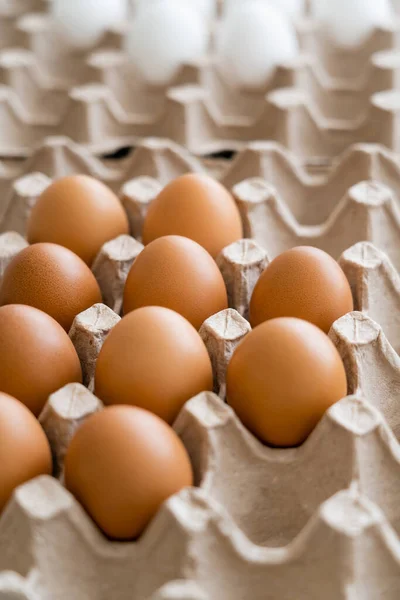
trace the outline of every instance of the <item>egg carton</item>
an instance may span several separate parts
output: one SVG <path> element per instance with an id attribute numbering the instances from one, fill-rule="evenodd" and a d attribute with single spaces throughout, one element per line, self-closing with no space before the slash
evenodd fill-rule
<path id="1" fill-rule="evenodd" d="M 266 204 L 274 205 L 275 218 L 281 221 L 280 226 L 294 228 L 300 239 L 304 231 L 301 226 L 319 226 L 324 222 L 329 229 L 337 216 L 338 207 L 345 203 L 345 196 L 357 194 L 357 189 L 351 189 L 365 181 L 377 181 L 391 188 L 396 199 L 400 193 L 400 156 L 378 145 L 356 144 L 342 154 L 327 171 L 311 173 L 303 168 L 299 159 L 281 146 L 273 142 L 251 142 L 231 161 L 201 160 L 170 140 L 151 138 L 144 141 L 126 158 L 117 161 L 113 159 L 102 160 L 91 155 L 88 150 L 66 138 L 53 137 L 48 139 L 25 161 L 0 163 L 0 233 L 13 229 L 24 236 L 29 209 L 52 179 L 77 173 L 90 175 L 101 180 L 121 196 L 129 214 L 133 236 L 140 238 L 142 224 L 149 203 L 165 185 L 175 178 L 188 172 L 209 173 L 234 193 L 242 209 L 247 224 L 246 236 L 257 236 L 262 245 L 268 244 L 255 216 L 250 215 L 251 211 L 262 211 L 263 196 Z M 335 258 L 354 241 L 351 240 L 337 251 Z M 360 239 L 369 239 L 379 245 L 379 240 L 361 235 Z M 368 184 L 367 191 L 360 188 L 358 192 L 365 196 L 372 184 Z M 269 221 L 262 217 L 267 229 Z M 312 235 L 319 232 L 314 227 Z M 247 195 L 253 198 L 247 203 Z M 272 255 L 274 248 L 268 248 Z"/>
<path id="2" fill-rule="evenodd" d="M 400 517 L 397 499 L 400 421 L 396 407 L 400 373 L 400 359 L 381 328 L 387 328 L 392 344 L 398 344 L 400 329 L 390 318 L 400 289 L 399 276 L 387 255 L 363 241 L 344 252 L 340 260 L 350 282 L 358 312 L 347 315 L 335 323 L 330 334 L 343 358 L 352 395 L 331 408 L 302 448 L 284 450 L 265 448 L 241 424 L 224 401 L 226 367 L 237 344 L 251 330 L 246 317 L 253 287 L 270 258 L 257 241 L 246 239 L 230 245 L 217 260 L 228 289 L 230 308 L 206 320 L 200 331 L 213 363 L 215 394 L 205 393 L 187 403 L 174 427 L 189 451 L 199 489 L 186 491 L 168 501 L 140 541 L 128 545 L 107 542 L 75 501 L 54 478 L 41 478 L 19 488 L 0 522 L 0 570 L 6 571 L 6 581 L 42 598 L 158 598 L 248 598 L 295 599 L 314 598 L 374 599 L 384 590 L 386 598 L 398 598 L 400 586 L 399 539 Z M 104 246 L 92 267 L 109 306 L 96 305 L 75 318 L 70 334 L 81 360 L 85 386 L 70 385 L 51 396 L 40 418 L 52 446 L 56 472 L 62 481 L 63 458 L 71 436 L 85 417 L 103 406 L 91 393 L 96 359 L 106 335 L 118 321 L 123 286 L 128 269 L 142 248 L 131 236 L 121 236 Z M 4 264 L 27 243 L 17 234 L 7 233 L 0 237 L 0 265 Z"/>
<path id="3" fill-rule="evenodd" d="M 18 489 L 0 521 L 0 563 L 10 581 L 10 569 L 21 578 L 16 581 L 33 595 L 41 599 L 100 599 L 190 598 L 188 586 L 194 596 L 234 600 L 245 598 L 263 599 L 320 598 L 322 593 L 327 599 L 350 598 L 373 599 L 380 596 L 393 600 L 398 597 L 400 583 L 397 493 L 399 450 L 398 443 L 380 413 L 357 397 L 346 398 L 329 411 L 305 446 L 294 451 L 274 451 L 264 447 L 244 430 L 228 407 L 212 393 L 199 396 L 187 404 L 176 425 L 179 435 L 194 429 L 197 453 L 205 471 L 195 466 L 196 476 L 202 477 L 201 488 L 184 491 L 167 501 L 139 541 L 123 544 L 106 541 L 78 504 L 56 479 L 42 476 Z M 283 524 L 290 543 L 282 547 L 280 533 Z M 199 451 L 197 435 L 201 436 L 202 445 Z M 379 508 L 370 495 L 381 501 Z M 332 452 L 336 453 L 337 461 L 332 461 Z M 187 579 L 191 584 L 175 583 Z M 392 517 L 385 515 L 382 504 Z"/>
<path id="4" fill-rule="evenodd" d="M 99 179 L 117 192 L 125 182 L 143 176 L 150 177 L 165 185 L 178 176 L 188 172 L 209 172 L 229 189 L 242 180 L 257 177 L 263 178 L 276 187 L 296 217 L 301 222 L 311 224 L 323 221 L 335 207 L 338 196 L 342 196 L 351 185 L 367 179 L 376 179 L 387 184 L 397 192 L 397 180 L 400 164 L 399 155 L 382 146 L 373 144 L 354 144 L 334 160 L 332 165 L 305 169 L 298 157 L 276 142 L 266 141 L 248 142 L 234 159 L 198 158 L 183 147 L 165 138 L 145 138 L 124 158 L 101 158 L 94 156 L 83 146 L 64 136 L 50 136 L 35 148 L 31 156 L 27 159 L 3 160 L 0 164 L 0 189 L 2 196 L 9 194 L 11 185 L 18 178 L 39 172 L 50 178 L 55 178 L 78 173 L 90 175 Z M 324 203 L 319 199 L 322 194 L 325 198 Z"/>
<path id="5" fill-rule="evenodd" d="M 52 135 L 67 135 L 97 154 L 109 153 L 123 146 L 130 146 L 149 136 L 165 137 L 174 140 L 200 155 L 242 148 L 246 142 L 256 139 L 273 139 L 299 154 L 304 161 L 313 163 L 331 159 L 355 141 L 384 144 L 397 151 L 397 136 L 392 134 L 400 104 L 398 90 L 399 23 L 395 22 L 391 28 L 377 30 L 363 45 L 350 52 L 331 45 L 312 20 L 299 20 L 298 30 L 301 52 L 298 59 L 278 68 L 270 83 L 259 89 L 239 89 L 231 84 L 222 73 L 211 44 L 209 55 L 197 64 L 185 65 L 167 86 L 151 86 L 143 83 L 123 50 L 127 24 L 107 33 L 91 51 L 73 51 L 62 43 L 48 14 L 44 12 L 24 15 L 20 20 L 12 20 L 9 46 L 0 52 L 0 121 L 3 132 L 0 156 L 25 156 L 46 137 Z"/>
<path id="6" fill-rule="evenodd" d="M 85 417 L 103 407 L 93 394 L 80 384 L 71 384 L 51 396 L 39 419 L 50 440 L 61 482 L 49 477 L 40 477 L 17 490 L 0 521 L 0 566 L 5 593 L 15 589 L 26 598 L 77 599 L 218 598 L 231 600 L 249 598 L 291 599 L 320 598 L 372 599 L 385 592 L 384 598 L 397 598 L 400 590 L 400 514 L 397 501 L 400 447 L 388 423 L 396 424 L 396 414 L 389 411 L 387 419 L 373 406 L 382 402 L 379 388 L 365 401 L 359 392 L 332 406 L 304 445 L 291 450 L 276 450 L 262 446 L 241 424 L 233 412 L 215 393 L 203 393 L 187 403 L 174 426 L 190 455 L 198 488 L 183 491 L 166 502 L 140 541 L 124 544 L 106 541 L 72 496 L 62 488 L 62 461 L 71 436 Z M 93 372 L 93 358 L 111 327 L 120 317 L 103 305 L 97 305 L 77 316 L 70 335 L 78 349 L 87 381 Z M 214 363 L 223 367 L 233 347 L 249 331 L 249 324 L 232 308 L 210 318 L 202 327 L 202 335 L 216 342 L 207 345 Z M 348 324 L 368 318 L 353 312 L 334 325 L 331 335 L 355 331 Z M 391 391 L 392 380 L 385 374 L 386 390 Z M 346 362 L 350 376 L 355 363 Z M 362 332 L 357 342 L 368 342 Z"/>
<path id="7" fill-rule="evenodd" d="M 349 247 L 360 241 L 369 241 L 385 251 L 390 257 L 396 269 L 400 269 L 400 213 L 395 194 L 386 185 L 372 181 L 365 181 L 352 186 L 338 204 L 326 222 L 320 225 L 299 225 L 287 207 L 280 199 L 276 190 L 263 179 L 249 179 L 233 187 L 233 194 L 242 217 L 245 237 L 253 239 L 267 251 L 268 256 L 272 258 L 292 247 L 302 245 L 316 246 L 327 252 L 336 259 Z M 144 220 L 149 204 L 161 189 L 154 181 L 141 178 L 123 189 L 122 202 L 127 213 L 133 235 L 140 240 Z M 5 214 L 4 224 L 12 223 L 24 235 L 31 208 L 36 199 L 28 195 L 20 198 L 20 202 L 13 202 Z M 49 182 L 44 181 L 43 190 Z"/>
<path id="8" fill-rule="evenodd" d="M 58 481 L 45 477 L 19 489 L 0 523 L 0 598 L 81 599 L 222 598 L 269 598 L 275 600 L 312 598 L 355 599 L 397 598 L 400 585 L 397 492 L 399 449 L 394 435 L 400 436 L 396 404 L 400 377 L 398 352 L 400 336 L 397 321 L 398 275 L 388 256 L 363 239 L 384 246 L 397 268 L 397 195 L 387 185 L 361 179 L 383 180 L 397 190 L 398 157 L 377 147 L 358 146 L 343 157 L 328 175 L 310 177 L 289 154 L 273 144 L 254 144 L 241 154 L 223 173 L 241 209 L 247 235 L 254 234 L 256 240 L 244 239 L 226 248 L 217 260 L 227 286 L 230 308 L 208 319 L 200 331 L 212 359 L 216 395 L 205 394 L 188 402 L 175 426 L 189 451 L 200 490 L 185 491 L 168 502 L 140 542 L 129 544 L 108 543 Z M 356 311 L 337 322 L 330 333 L 346 365 L 351 397 L 332 407 L 305 445 L 295 450 L 273 450 L 263 447 L 241 425 L 224 402 L 226 366 L 235 347 L 251 328 L 245 319 L 253 287 L 277 247 L 304 243 L 304 229 L 315 244 L 326 243 L 335 257 L 355 242 L 360 242 L 343 253 L 340 260 L 352 287 Z M 62 463 L 69 440 L 83 419 L 102 405 L 92 394 L 95 362 L 105 336 L 119 320 L 122 290 L 127 272 L 143 246 L 131 236 L 122 236 L 104 245 L 93 267 L 107 305 L 97 305 L 77 317 L 70 333 L 81 360 L 86 388 L 73 385 L 52 395 L 40 419 L 51 443 L 56 470 L 62 481 Z M 150 140 L 121 168 L 119 177 L 128 168 L 153 170 L 128 182 L 121 197 L 138 239 L 148 202 L 169 177 L 169 169 L 187 171 L 186 152 L 175 154 L 176 146 Z M 343 195 L 356 227 L 335 225 L 341 234 L 310 235 L 322 227 L 294 225 L 295 236 L 275 223 L 291 195 L 299 197 L 298 214 L 311 214 L 308 205 L 313 196 L 329 197 L 337 212 L 341 186 L 353 186 Z M 69 144 L 56 145 L 63 159 L 54 161 L 54 148 L 46 155 L 52 169 L 105 168 L 104 162 L 69 150 Z M 0 277 L 11 258 L 27 244 L 21 235 L 9 231 L 0 236 Z M 27 178 L 24 194 L 18 195 L 22 218 L 13 222 L 24 225 L 37 195 Z M 261 175 L 268 178 L 281 176 L 283 201 Z"/>
<path id="9" fill-rule="evenodd" d="M 242 215 L 246 240 L 236 243 L 224 250 L 217 260 L 225 278 L 232 307 L 237 308 L 241 314 L 247 316 L 247 306 L 254 284 L 270 258 L 294 245 L 307 244 L 319 246 L 337 259 L 346 249 L 360 241 L 369 241 L 387 253 L 393 263 L 392 271 L 399 270 L 398 230 L 399 218 L 398 202 L 400 174 L 399 156 L 377 145 L 355 145 L 340 157 L 327 175 L 310 176 L 300 165 L 298 159 L 276 144 L 255 142 L 251 144 L 223 169 L 220 179 L 232 192 Z M 204 164 L 174 143 L 164 140 L 150 139 L 143 143 L 123 165 L 112 169 L 77 145 L 65 139 L 51 139 L 17 171 L 12 171 L 15 179 L 3 179 L 8 185 L 12 180 L 13 198 L 0 205 L 2 239 L 2 251 L 0 255 L 0 276 L 10 258 L 27 244 L 23 238 L 29 213 L 38 196 L 52 180 L 43 173 L 33 173 L 20 177 L 21 173 L 36 167 L 55 177 L 76 172 L 94 175 L 120 191 L 121 199 L 129 218 L 134 238 L 123 236 L 105 245 L 95 262 L 94 269 L 108 304 L 116 313 L 120 311 L 121 301 L 120 294 L 127 271 L 142 248 L 140 243 L 143 221 L 149 204 L 165 183 L 188 171 L 206 172 Z M 392 310 L 388 312 L 391 323 L 397 311 Z M 392 282 L 387 289 L 397 289 L 398 285 Z M 378 296 L 374 303 L 379 305 L 384 301 Z"/>
<path id="10" fill-rule="evenodd" d="M 397 500 L 399 445 L 384 418 L 372 405 L 355 396 L 347 398 L 330 409 L 309 439 L 300 449 L 274 450 L 262 446 L 240 423 L 231 409 L 213 393 L 204 393 L 187 403 L 174 427 L 190 453 L 198 489 L 185 491 L 169 500 L 139 542 L 129 544 L 107 543 L 75 500 L 53 479 L 44 476 L 18 489 L 0 523 L 0 568 L 14 571 L 25 579 L 24 585 L 40 598 L 132 598 L 163 597 L 156 587 L 174 589 L 166 597 L 188 598 L 188 585 L 196 584 L 194 597 L 219 598 L 278 598 L 319 598 L 328 580 L 334 586 L 325 592 L 327 598 L 375 598 L 378 590 L 387 589 L 387 598 L 396 598 L 400 584 L 398 545 L 399 512 Z M 42 424 L 50 439 L 58 470 L 62 472 L 62 459 L 71 436 L 84 417 L 102 407 L 99 401 L 83 386 L 73 383 L 51 396 L 40 418 Z M 93 338 L 103 339 L 118 316 L 102 305 L 97 305 L 78 317 L 74 325 L 80 323 L 80 356 L 85 370 L 92 371 Z M 234 338 L 238 342 L 249 327 L 238 313 L 230 309 L 214 317 L 204 326 L 224 341 L 214 351 L 215 362 L 224 361 Z M 169 582 L 181 578 L 191 579 L 189 584 Z M 347 595 L 349 586 L 357 595 Z M 54 564 L 63 565 L 61 574 Z M 76 345 L 76 333 L 70 332 Z"/>
<path id="11" fill-rule="evenodd" d="M 242 215 L 245 237 L 254 240 L 272 258 L 289 248 L 298 245 L 315 245 L 328 252 L 336 259 L 348 248 L 360 241 L 369 241 L 389 255 L 396 269 L 400 269 L 399 238 L 400 213 L 398 204 L 399 182 L 399 157 L 379 147 L 360 145 L 354 147 L 345 153 L 326 176 L 309 176 L 294 158 L 274 143 L 252 143 L 222 173 L 221 181 L 230 189 Z M 100 160 L 80 152 L 80 148 L 62 140 L 55 140 L 55 146 L 50 142 L 28 161 L 28 168 L 40 164 L 50 175 L 77 172 L 89 173 L 109 182 L 112 174 L 115 189 L 118 189 L 131 226 L 131 232 L 137 241 L 133 253 L 139 251 L 143 222 L 149 205 L 167 181 L 187 171 L 205 172 L 204 164 L 172 143 L 150 139 L 141 146 L 121 169 L 110 170 Z M 42 173 L 32 173 L 13 180 L 10 193 L 0 205 L 0 233 L 13 231 L 24 236 L 30 211 L 40 194 L 50 183 L 50 178 Z M 118 300 L 114 292 L 110 291 L 108 304 L 114 309 Z M 130 245 L 127 244 L 128 262 L 121 270 L 129 268 Z M 101 276 L 107 281 L 108 272 Z M 126 176 L 129 180 L 120 185 Z M 4 180 L 8 186 L 12 180 Z"/>

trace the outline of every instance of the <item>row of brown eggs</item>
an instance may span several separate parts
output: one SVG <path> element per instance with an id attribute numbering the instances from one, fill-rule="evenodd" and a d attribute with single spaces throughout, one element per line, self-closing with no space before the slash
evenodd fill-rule
<path id="1" fill-rule="evenodd" d="M 122 206 L 115 194 L 101 182 L 91 177 L 78 175 L 63 178 L 56 181 L 44 191 L 32 211 L 28 226 L 28 239 L 30 243 L 47 242 L 59 244 L 68 248 L 83 259 L 90 266 L 102 245 L 107 241 L 129 231 L 128 221 Z M 211 177 L 198 174 L 188 174 L 178 178 L 165 187 L 151 205 L 144 224 L 143 241 L 146 245 L 157 238 L 169 235 L 179 235 L 190 238 L 200 244 L 214 257 L 226 246 L 242 237 L 243 233 L 240 214 L 231 196 L 223 186 Z"/>
<path id="2" fill-rule="evenodd" d="M 124 290 L 124 317 L 112 330 L 99 353 L 95 376 L 95 392 L 108 408 L 88 419 L 77 432 L 70 445 L 65 462 L 65 483 L 103 531 L 112 538 L 132 539 L 141 533 L 162 502 L 170 495 L 193 483 L 190 463 L 184 447 L 170 426 L 187 400 L 202 391 L 213 389 L 212 363 L 197 331 L 206 318 L 228 306 L 225 283 L 214 259 L 225 246 L 243 236 L 240 216 L 230 193 L 209 177 L 189 174 L 168 184 L 151 206 L 145 222 L 143 241 L 148 244 L 132 265 Z M 76 352 L 66 332 L 76 315 L 101 299 L 101 292 L 89 267 L 103 243 L 129 229 L 120 201 L 102 183 L 87 177 L 75 176 L 53 182 L 38 201 L 29 220 L 28 238 L 32 245 L 18 254 L 5 271 L 0 292 L 0 391 L 13 395 L 38 416 L 48 396 L 67 383 L 83 379 Z M 345 370 L 336 350 L 326 334 L 335 320 L 352 309 L 351 291 L 342 270 L 330 256 L 314 248 L 296 248 L 276 258 L 265 270 L 255 288 L 250 305 L 250 320 L 254 328 L 237 348 L 227 370 L 227 400 L 246 426 L 266 444 L 286 447 L 302 443 L 330 405 L 346 394 Z M 32 423 L 32 438 L 40 438 L 41 460 L 15 437 L 5 436 L 0 445 L 0 456 L 9 467 L 0 475 L 5 493 L 0 503 L 3 507 L 13 488 L 29 477 L 50 470 L 51 461 L 47 441 L 35 418 L 21 405 L 26 421 Z M 12 431 L 16 400 L 2 395 L 0 406 L 3 430 Z M 25 455 L 24 468 L 9 457 Z M 11 442 L 21 450 L 9 452 Z"/>

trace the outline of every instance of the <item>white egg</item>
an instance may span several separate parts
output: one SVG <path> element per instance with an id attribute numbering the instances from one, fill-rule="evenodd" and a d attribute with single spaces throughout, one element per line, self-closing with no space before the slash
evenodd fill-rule
<path id="1" fill-rule="evenodd" d="M 311 5 L 311 13 L 314 18 L 318 19 L 322 19 L 326 10 L 326 5 L 331 1 L 329 0 L 312 0 Z"/>
<path id="2" fill-rule="evenodd" d="M 378 27 L 389 27 L 394 18 L 394 14 L 392 10 L 390 0 L 336 0 L 332 1 L 324 0 L 315 0 L 316 16 L 324 26 L 328 34 L 338 46 L 345 47 L 354 47 L 366 41 L 369 35 Z"/>
<path id="3" fill-rule="evenodd" d="M 166 85 L 171 82 L 183 64 L 197 61 L 206 54 L 209 41 L 209 28 L 205 19 L 194 9 L 175 1 L 161 2 L 153 4 L 143 11 L 139 11 L 132 24 L 126 43 L 126 50 L 137 71 L 146 82 L 155 85 Z"/>
<path id="4" fill-rule="evenodd" d="M 305 14 L 305 0 L 270 0 L 273 1 L 276 7 L 282 10 L 291 18 L 297 18 Z"/>
<path id="5" fill-rule="evenodd" d="M 284 12 L 288 16 L 292 19 L 296 19 L 305 14 L 305 0 L 256 0 L 262 4 L 273 4 L 277 8 Z M 235 9 L 242 6 L 246 2 L 254 2 L 255 0 L 225 0 L 224 9 L 226 15 L 230 10 Z"/>
<path id="6" fill-rule="evenodd" d="M 218 63 L 227 80 L 236 87 L 249 87 L 253 88 L 265 86 L 273 74 L 277 66 L 292 60 L 296 57 L 299 51 L 297 37 L 292 23 L 282 13 L 269 3 L 254 2 L 246 2 L 235 10 L 227 14 L 221 25 L 217 41 L 217 49 Z"/>
<path id="7" fill-rule="evenodd" d="M 205 16 L 208 20 L 215 16 L 216 12 L 216 0 L 184 0 L 187 6 L 189 6 L 199 10 L 201 14 Z M 165 2 L 181 2 L 181 0 L 135 0 L 136 11 L 146 9 L 156 3 Z"/>
<path id="8" fill-rule="evenodd" d="M 186 0 L 189 5 L 193 5 L 193 7 L 198 8 L 207 18 L 211 19 L 216 13 L 216 0 Z"/>
<path id="9" fill-rule="evenodd" d="M 83 49 L 89 48 L 98 41 L 106 30 L 122 22 L 127 18 L 128 12 L 128 0 L 53 0 L 51 5 L 52 15 L 56 22 L 57 27 L 61 34 L 71 46 Z"/>

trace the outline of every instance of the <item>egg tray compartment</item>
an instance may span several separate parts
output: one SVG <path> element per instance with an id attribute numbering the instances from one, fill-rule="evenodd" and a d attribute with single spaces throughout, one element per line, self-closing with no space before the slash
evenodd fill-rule
<path id="1" fill-rule="evenodd" d="M 330 335 L 343 356 L 352 395 L 331 407 L 303 447 L 279 451 L 264 447 L 242 426 L 230 408 L 217 395 L 205 392 L 187 403 L 174 426 L 190 453 L 198 489 L 186 490 L 167 501 L 142 538 L 136 543 L 123 544 L 107 542 L 80 507 L 54 478 L 41 477 L 19 488 L 0 521 L 0 589 L 6 599 L 13 589 L 23 598 L 76 599 L 217 598 L 233 600 L 243 598 L 281 600 L 295 598 L 355 599 L 398 598 L 400 587 L 400 515 L 398 505 L 400 447 L 387 422 L 398 437 L 400 423 L 395 404 L 400 371 L 400 359 L 372 318 L 360 312 L 347 315 L 335 323 Z M 76 318 L 70 333 L 81 360 L 87 389 L 78 384 L 69 385 L 51 396 L 40 418 L 52 446 L 57 472 L 62 477 L 63 456 L 73 433 L 87 415 L 103 407 L 92 394 L 94 365 L 103 340 L 120 318 L 108 306 L 96 305 Z M 399 277 L 386 256 L 368 243 L 361 243 L 347 251 L 340 260 L 350 279 L 357 307 L 380 318 L 379 307 L 369 300 L 378 290 L 388 303 L 399 301 L 387 291 L 400 288 Z M 225 250 L 220 260 L 231 302 L 246 315 L 252 286 L 268 260 L 265 253 L 256 243 L 245 239 Z M 213 360 L 216 391 L 224 396 L 225 368 L 235 346 L 250 329 L 248 322 L 232 307 L 206 320 L 200 331 Z M 108 260 L 109 266 L 127 261 L 123 251 Z M 115 286 L 111 276 L 102 285 L 105 297 Z M 391 336 L 399 336 L 399 330 L 391 322 Z M 122 277 L 120 271 L 114 267 L 114 280 Z"/>
<path id="2" fill-rule="evenodd" d="M 147 136 L 167 137 L 183 145 L 198 155 L 241 148 L 246 142 L 256 139 L 271 139 L 283 144 L 301 156 L 304 161 L 313 163 L 328 160 L 356 141 L 384 144 L 397 151 L 397 115 L 400 109 L 398 89 L 399 48 L 399 25 L 396 20 L 391 28 L 376 31 L 362 46 L 351 51 L 340 50 L 326 40 L 311 19 L 298 21 L 301 54 L 293 63 L 280 67 L 269 84 L 261 89 L 237 89 L 220 72 L 211 43 L 209 56 L 197 64 L 186 65 L 168 86 L 144 85 L 133 71 L 122 48 L 126 27 L 111 31 L 89 52 L 72 52 L 61 44 L 47 13 L 43 11 L 10 20 L 9 45 L 0 52 L 0 122 L 3 132 L 0 156 L 25 156 L 48 135 L 67 135 L 97 154 L 111 152 L 123 146 L 134 145 Z"/>

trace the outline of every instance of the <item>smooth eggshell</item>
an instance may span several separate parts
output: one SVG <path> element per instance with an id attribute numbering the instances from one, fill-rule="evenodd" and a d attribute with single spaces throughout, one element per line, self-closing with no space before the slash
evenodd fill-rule
<path id="1" fill-rule="evenodd" d="M 227 293 L 223 278 L 215 262 L 208 252 L 198 244 L 190 239 L 179 236 L 167 236 L 153 241 L 143 250 L 133 264 L 127 279 L 124 292 L 124 314 L 143 306 L 162 306 L 172 309 L 186 318 L 196 329 L 200 328 L 204 321 L 212 315 L 228 307 Z"/>
<path id="2" fill-rule="evenodd" d="M 74 495 L 106 535 L 113 539 L 126 540 L 138 537 L 157 512 L 163 502 L 172 495 L 193 484 L 192 470 L 188 455 L 181 441 L 172 429 L 158 417 L 142 409 L 125 406 L 113 406 L 88 418 L 78 430 L 68 449 L 65 462 L 65 481 L 67 489 Z"/>
<path id="3" fill-rule="evenodd" d="M 269 319 L 280 317 L 294 317 L 306 320 L 316 325 L 328 334 L 333 323 L 343 315 L 353 310 L 353 300 L 350 286 L 346 277 L 340 266 L 330 255 L 314 247 L 296 247 L 281 254 L 270 263 L 260 277 L 254 289 L 250 304 L 250 320 L 253 327 Z"/>
<path id="4" fill-rule="evenodd" d="M 4 508 L 11 496 L 15 488 L 39 475 L 50 475 L 52 471 L 52 459 L 49 444 L 45 434 L 39 423 L 32 413 L 18 400 L 6 394 L 0 392 L 0 513 Z"/>
<path id="5" fill-rule="evenodd" d="M 390 29 L 396 19 L 394 8 L 395 3 L 387 0 L 314 0 L 314 14 L 323 26 L 323 33 L 331 45 L 335 44 L 339 47 L 348 50 L 362 51 L 361 45 L 367 43 L 370 37 L 379 29 Z"/>
<path id="6" fill-rule="evenodd" d="M 98 357 L 95 376 L 95 393 L 106 404 L 128 404 L 138 406 L 151 411 L 170 423 L 174 421 L 185 402 L 202 391 L 213 389 L 213 377 L 210 359 L 203 342 L 194 327 L 178 313 L 163 307 L 144 307 L 129 313 L 112 330 L 106 339 Z"/>
<path id="7" fill-rule="evenodd" d="M 206 175 L 192 173 L 184 175 L 174 180 L 165 187 L 151 204 L 143 227 L 143 241 L 145 245 L 157 238 L 168 235 L 178 235 L 187 237 L 197 242 L 202 246 L 215 258 L 223 248 L 243 237 L 243 229 L 239 211 L 230 193 L 218 182 Z"/>
<path id="8" fill-rule="evenodd" d="M 282 65 L 293 65 L 300 52 L 294 25 L 282 9 L 282 0 L 268 1 L 247 1 L 241 0 L 235 2 L 236 6 L 227 11 L 217 30 L 216 41 L 216 56 L 217 64 L 222 75 L 232 87 L 240 89 L 255 89 L 261 94 L 274 85 L 273 77 L 278 67 Z"/>
<path id="9" fill-rule="evenodd" d="M 337 351 L 330 339 L 317 327 L 303 320 L 291 318 L 280 318 L 268 321 L 260 325 L 247 335 L 234 352 L 227 371 L 227 400 L 246 427 L 265 443 L 280 447 L 288 447 L 300 445 L 306 439 L 328 408 L 347 394 L 346 376 L 343 364 Z"/>
<path id="10" fill-rule="evenodd" d="M 49 242 L 65 246 L 83 259 L 87 264 L 91 265 L 102 245 L 120 235 L 129 233 L 128 219 L 118 198 L 108 187 L 101 182 L 91 177 L 84 175 L 74 175 L 59 179 L 53 183 L 42 193 L 32 211 L 28 224 L 28 243 Z"/>
<path id="11" fill-rule="evenodd" d="M 34 414 L 38 416 L 47 400 L 48 396 L 68 383 L 82 381 L 82 374 L 79 359 L 71 340 L 61 326 L 48 315 L 30 306 L 18 305 L 0 306 L 0 391 L 7 393 L 17 398 L 27 406 Z"/>
<path id="12" fill-rule="evenodd" d="M 66 248 L 55 244 L 39 243 L 28 247 L 18 253 L 8 266 L 5 272 L 0 289 L 0 305 L 13 304 L 26 304 L 37 308 L 47 313 L 60 323 L 65 330 L 69 330 L 76 315 L 102 300 L 101 294 L 97 281 L 87 265 L 76 255 Z"/>
<path id="13" fill-rule="evenodd" d="M 198 64 L 207 53 L 210 29 L 206 21 L 189 0 L 179 0 L 157 1 L 145 0 L 146 8 L 138 11 L 130 26 L 125 44 L 127 56 L 136 73 L 131 74 L 136 80 L 145 82 L 151 86 L 171 86 L 179 84 L 176 80 L 183 65 Z"/>

